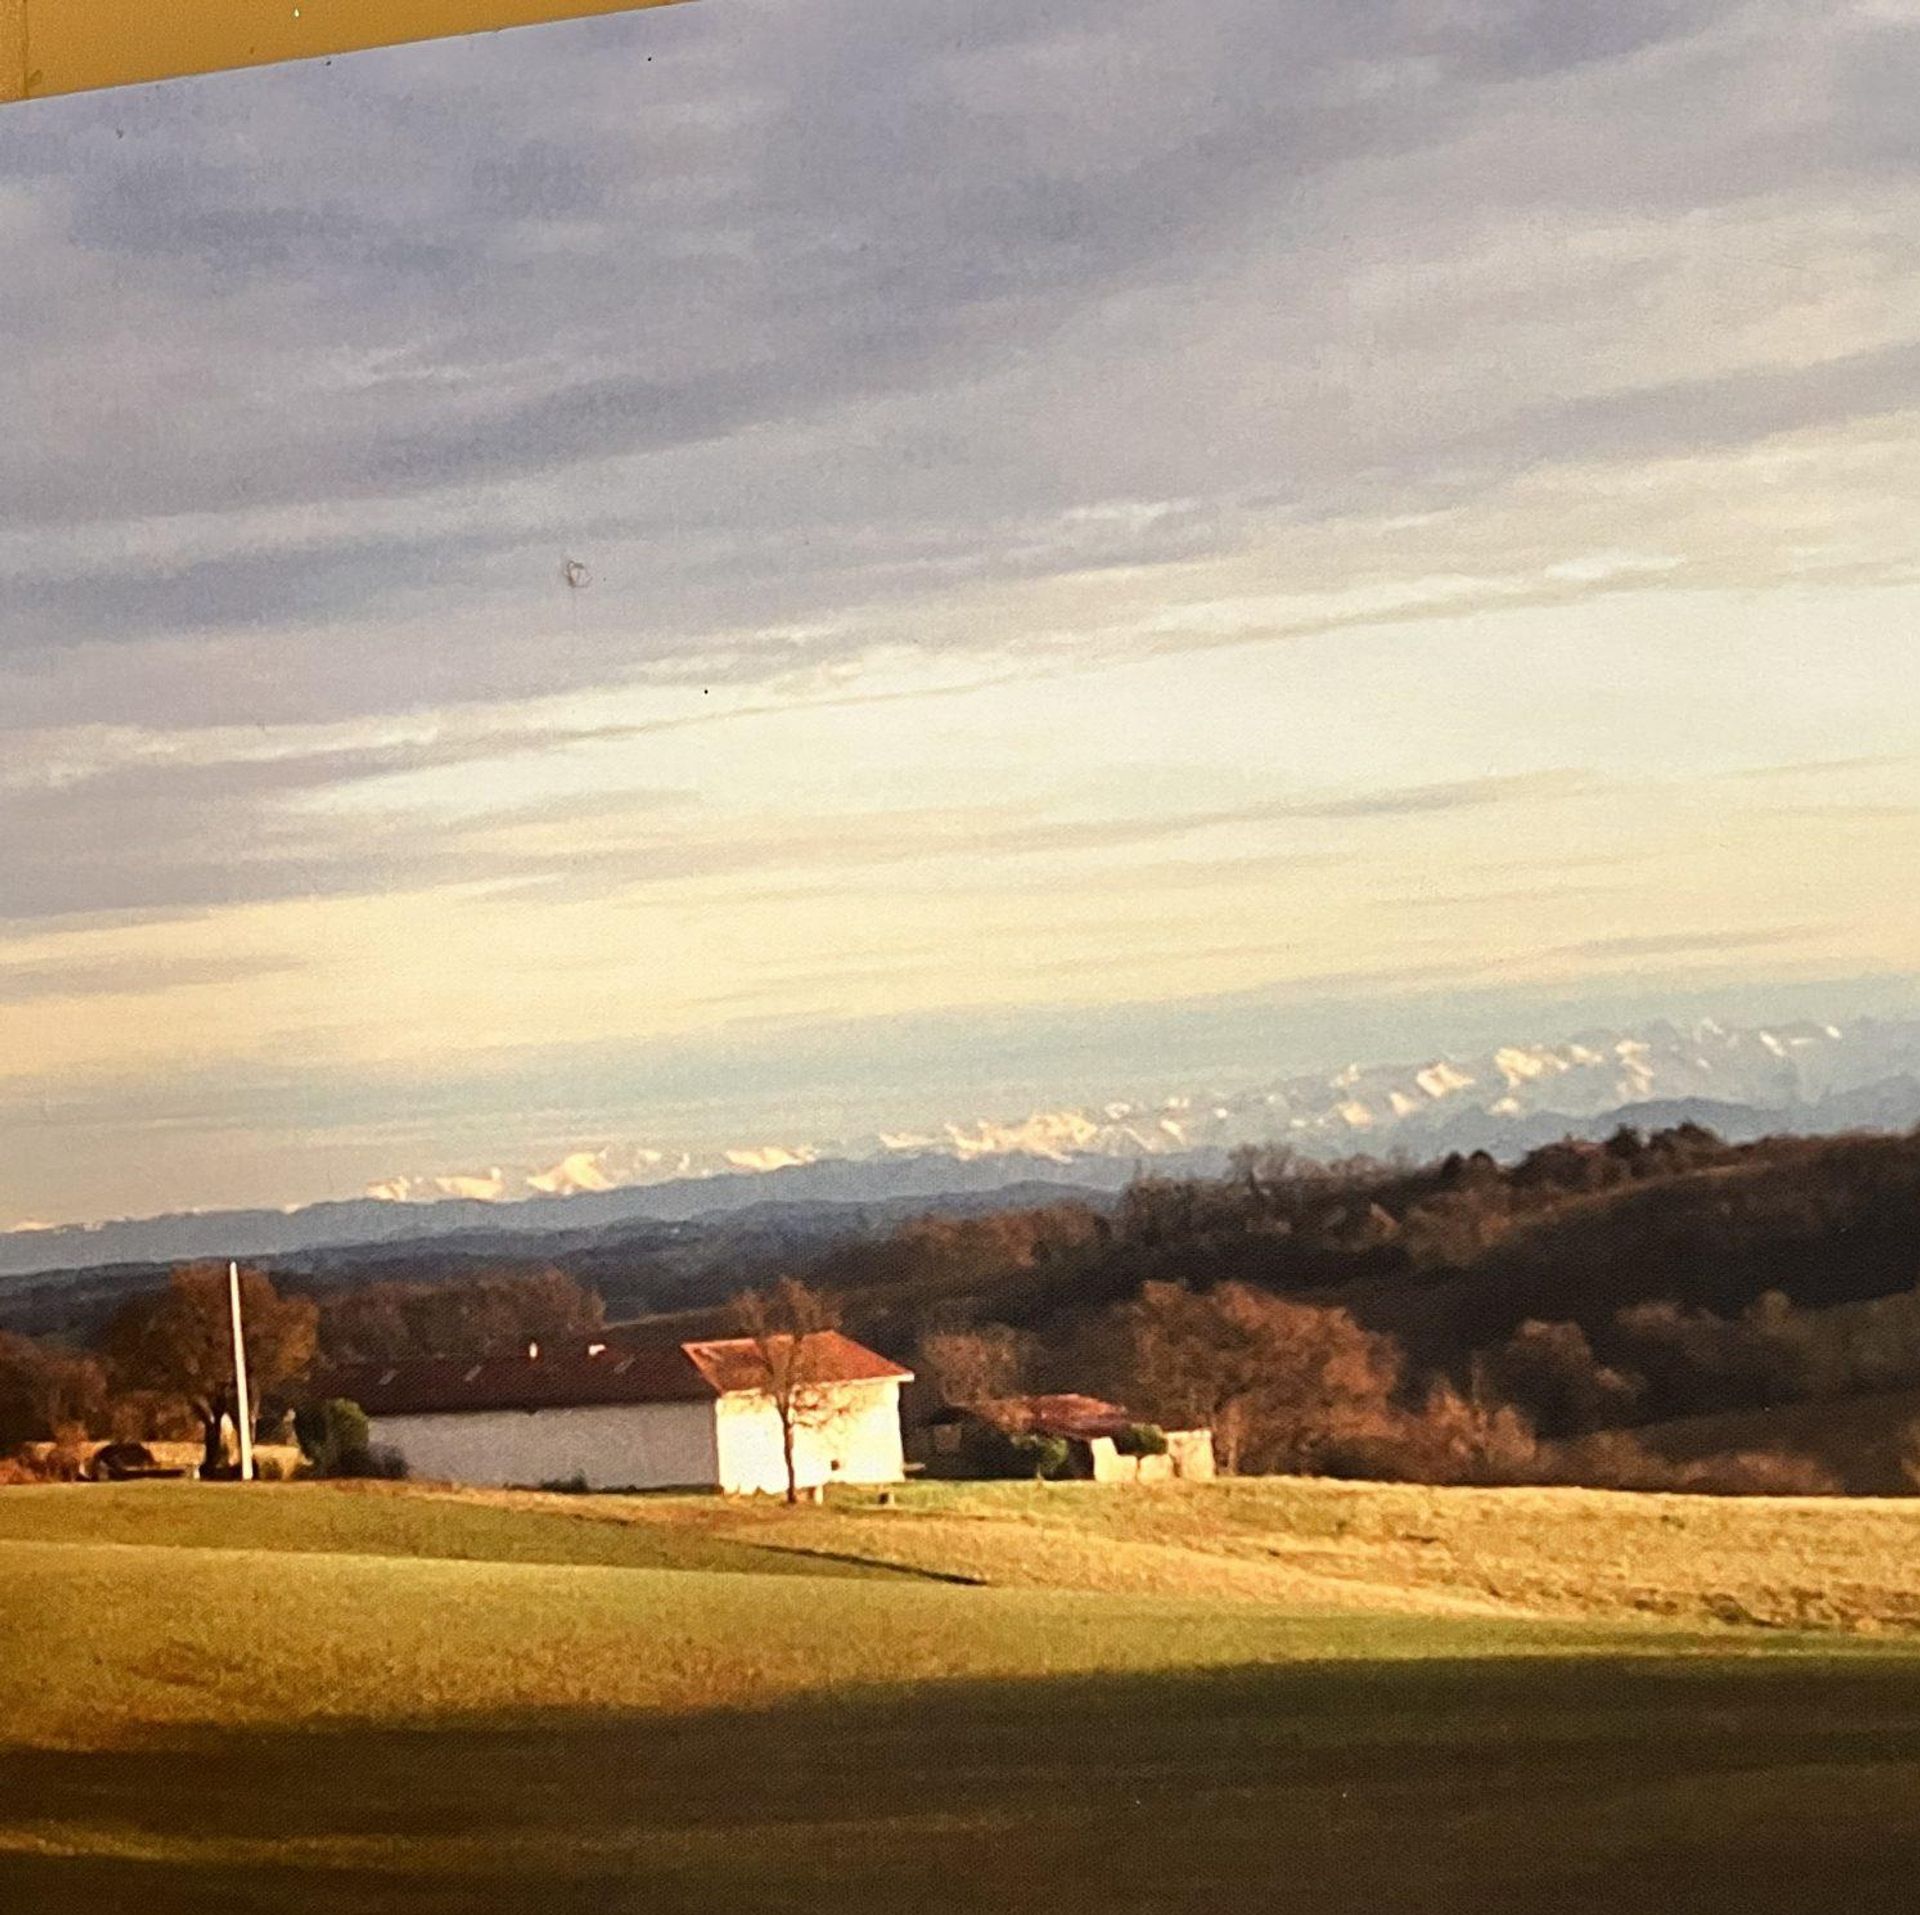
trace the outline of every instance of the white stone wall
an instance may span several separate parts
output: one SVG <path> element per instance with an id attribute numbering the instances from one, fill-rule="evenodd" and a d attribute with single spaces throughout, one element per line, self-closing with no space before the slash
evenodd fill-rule
<path id="1" fill-rule="evenodd" d="M 592 1489 L 713 1487 L 720 1481 L 715 1402 L 458 1412 L 375 1418 L 372 1422 L 372 1441 L 398 1449 L 417 1478 L 487 1486 L 533 1486 L 583 1475 Z"/>
<path id="2" fill-rule="evenodd" d="M 1166 1431 L 1167 1450 L 1164 1454 L 1136 1457 L 1121 1455 L 1110 1437 L 1093 1438 L 1088 1444 L 1093 1481 L 1102 1482 L 1162 1482 L 1174 1480 L 1211 1480 L 1216 1475 L 1211 1431 Z"/>
<path id="3" fill-rule="evenodd" d="M 1216 1475 L 1216 1460 L 1211 1430 L 1167 1431 L 1168 1455 L 1175 1476 L 1185 1480 L 1213 1480 Z"/>
<path id="4" fill-rule="evenodd" d="M 902 1481 L 904 1473 L 897 1380 L 834 1385 L 840 1407 L 826 1424 L 796 1430 L 796 1474 L 803 1489 L 833 1482 L 884 1484 Z M 780 1423 L 770 1398 L 738 1394 L 719 1400 L 717 1420 L 720 1486 L 730 1493 L 784 1493 L 787 1486 Z"/>

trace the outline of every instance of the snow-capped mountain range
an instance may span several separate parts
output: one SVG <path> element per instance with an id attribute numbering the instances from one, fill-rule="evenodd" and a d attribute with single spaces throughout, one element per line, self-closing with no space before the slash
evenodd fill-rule
<path id="1" fill-rule="evenodd" d="M 1590 1031 L 1561 1042 L 1514 1044 L 1478 1054 L 1288 1078 L 1259 1088 L 1039 1111 L 1014 1120 L 978 1120 L 831 1142 L 760 1143 L 701 1153 L 624 1144 L 573 1151 L 548 1165 L 390 1178 L 369 1186 L 369 1197 L 408 1204 L 464 1197 L 494 1202 L 591 1193 L 810 1166 L 931 1157 L 967 1164 L 1003 1159 L 1023 1174 L 1036 1162 L 1066 1167 L 1093 1157 L 1140 1160 L 1283 1142 L 1314 1156 L 1435 1147 L 1456 1131 L 1472 1132 L 1475 1145 L 1525 1147 L 1542 1121 L 1587 1120 L 1642 1104 L 1702 1103 L 1799 1118 L 1910 1077 L 1916 1086 L 1913 1114 L 1883 1120 L 1903 1124 L 1920 1118 L 1920 1022 L 1864 1021 L 1851 1025 L 1801 1023 L 1766 1029 L 1658 1024 L 1628 1032 Z"/>
<path id="2" fill-rule="evenodd" d="M 875 1204 L 1037 1183 L 1116 1191 L 1146 1162 L 1181 1171 L 1217 1171 L 1236 1145 L 1282 1143 L 1319 1158 L 1400 1151 L 1418 1158 L 1461 1147 L 1513 1154 L 1568 1133 L 1602 1134 L 1621 1121 L 1653 1125 L 1694 1117 L 1737 1139 L 1774 1130 L 1904 1129 L 1920 1121 L 1920 1020 L 1861 1020 L 1845 1024 L 1793 1023 L 1761 1029 L 1708 1023 L 1583 1032 L 1564 1040 L 1291 1077 L 1253 1087 L 1051 1109 L 1008 1120 L 977 1119 L 835 1142 L 754 1143 L 700 1152 L 639 1143 L 588 1144 L 540 1164 L 387 1177 L 356 1199 L 293 1209 L 192 1213 L 135 1221 L 0 1233 L 0 1276 L 214 1255 L 269 1256 L 334 1245 L 412 1241 L 469 1230 L 546 1232 L 591 1229 L 642 1218 L 672 1223 L 765 1202 Z"/>

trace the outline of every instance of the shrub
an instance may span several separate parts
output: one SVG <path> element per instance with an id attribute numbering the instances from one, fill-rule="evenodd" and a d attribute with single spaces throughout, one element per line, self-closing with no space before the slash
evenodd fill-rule
<path id="1" fill-rule="evenodd" d="M 1744 1451 L 1712 1456 L 1678 1467 L 1676 1487 L 1695 1494 L 1786 1496 L 1841 1495 L 1843 1487 L 1836 1477 L 1811 1457 L 1769 1451 Z"/>
<path id="2" fill-rule="evenodd" d="M 84 1471 L 85 1451 L 76 1444 L 65 1441 L 32 1445 L 0 1459 L 0 1487 L 80 1481 Z"/>
<path id="3" fill-rule="evenodd" d="M 1126 1457 L 1145 1457 L 1164 1456 L 1168 1450 L 1168 1441 L 1164 1430 L 1156 1424 L 1143 1423 L 1131 1425 L 1113 1438 L 1116 1454 Z"/>
<path id="4" fill-rule="evenodd" d="M 343 1398 L 333 1398 L 300 1406 L 295 1415 L 295 1437 L 311 1473 L 322 1476 L 339 1475 L 341 1461 L 366 1454 L 371 1448 L 370 1421 L 358 1404 Z"/>
<path id="5" fill-rule="evenodd" d="M 1542 1446 L 1542 1480 L 1584 1487 L 1713 1495 L 1834 1495 L 1842 1491 L 1838 1479 L 1813 1459 L 1791 1453 L 1757 1450 L 1724 1453 L 1683 1462 L 1661 1457 L 1628 1432 L 1609 1432 L 1569 1444 Z"/>
<path id="6" fill-rule="evenodd" d="M 545 1493 L 580 1495 L 589 1494 L 590 1486 L 584 1471 L 577 1470 L 571 1476 L 543 1481 L 537 1487 Z"/>
<path id="7" fill-rule="evenodd" d="M 1012 1447 L 1030 1461 L 1035 1481 L 1041 1481 L 1057 1474 L 1066 1467 L 1070 1453 L 1068 1441 L 1060 1436 L 1028 1431 L 1012 1438 Z"/>
<path id="8" fill-rule="evenodd" d="M 1508 1486 L 1544 1484 L 1612 1490 L 1723 1495 L 1823 1495 L 1840 1493 L 1840 1483 L 1817 1462 L 1802 1456 L 1770 1451 L 1733 1452 L 1678 1463 L 1657 1453 L 1629 1431 L 1610 1430 L 1564 1442 L 1542 1441 L 1524 1415 L 1510 1406 L 1475 1401 L 1444 1383 L 1433 1385 L 1418 1412 L 1401 1412 L 1388 1423 L 1341 1446 L 1332 1459 L 1329 1474 L 1427 1483 Z"/>
<path id="9" fill-rule="evenodd" d="M 303 1406 L 295 1415 L 295 1432 L 310 1476 L 335 1479 L 403 1479 L 408 1473 L 403 1455 L 389 1446 L 375 1446 L 371 1440 L 371 1427 L 365 1412 L 351 1400 L 336 1398 Z"/>
<path id="10" fill-rule="evenodd" d="M 1512 1407 L 1469 1398 L 1445 1382 L 1435 1382 L 1416 1411 L 1387 1408 L 1368 1419 L 1357 1419 L 1326 1446 L 1322 1468 L 1330 1475 L 1439 1484 L 1514 1485 L 1544 1481 L 1543 1449 L 1526 1417 Z"/>
<path id="11" fill-rule="evenodd" d="M 1904 1431 L 1900 1463 L 1901 1472 L 1913 1492 L 1920 1495 L 1920 1422 L 1908 1424 Z"/>

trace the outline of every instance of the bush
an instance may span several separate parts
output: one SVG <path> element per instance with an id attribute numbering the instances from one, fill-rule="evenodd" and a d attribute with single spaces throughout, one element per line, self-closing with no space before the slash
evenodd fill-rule
<path id="1" fill-rule="evenodd" d="M 1419 1411 L 1398 1413 L 1391 1422 L 1338 1448 L 1328 1474 L 1425 1483 L 1495 1486 L 1548 1485 L 1629 1491 L 1725 1495 L 1826 1495 L 1840 1492 L 1839 1482 L 1817 1462 L 1798 1455 L 1767 1451 L 1732 1452 L 1678 1463 L 1659 1454 L 1627 1430 L 1610 1430 L 1563 1442 L 1541 1441 L 1527 1418 L 1511 1406 L 1474 1401 L 1443 1383 L 1432 1386 Z"/>
<path id="2" fill-rule="evenodd" d="M 1071 1452 L 1066 1439 L 1056 1435 L 1029 1432 L 1012 1437 L 1012 1448 L 1030 1461 L 1035 1481 L 1044 1480 L 1057 1474 L 1066 1467 Z"/>
<path id="3" fill-rule="evenodd" d="M 358 1404 L 341 1397 L 300 1405 L 295 1414 L 295 1436 L 306 1462 L 320 1472 L 340 1453 L 368 1450 L 371 1441 L 369 1420 Z"/>
<path id="4" fill-rule="evenodd" d="M 70 1483 L 82 1480 L 86 1454 L 79 1445 L 67 1441 L 31 1445 L 0 1459 L 0 1486 L 17 1486 L 52 1483 Z"/>
<path id="5" fill-rule="evenodd" d="M 1675 1487 L 1696 1494 L 1790 1496 L 1841 1495 L 1842 1483 L 1820 1464 L 1809 1457 L 1768 1451 L 1744 1451 L 1712 1456 L 1678 1467 Z"/>
<path id="6" fill-rule="evenodd" d="M 584 1471 L 577 1471 L 568 1477 L 545 1480 L 537 1486 L 542 1492 L 558 1494 L 583 1495 L 590 1493 L 590 1486 Z"/>
<path id="7" fill-rule="evenodd" d="M 409 1474 L 405 1459 L 395 1448 L 372 1444 L 370 1422 L 362 1409 L 349 1399 L 337 1398 L 303 1406 L 295 1415 L 295 1434 L 306 1462 L 306 1474 L 319 1478 L 361 1480 L 402 1480 Z"/>
<path id="8" fill-rule="evenodd" d="M 1156 1424 L 1143 1423 L 1131 1425 L 1113 1438 L 1116 1454 L 1125 1457 L 1152 1457 L 1167 1455 L 1168 1443 L 1165 1431 Z"/>

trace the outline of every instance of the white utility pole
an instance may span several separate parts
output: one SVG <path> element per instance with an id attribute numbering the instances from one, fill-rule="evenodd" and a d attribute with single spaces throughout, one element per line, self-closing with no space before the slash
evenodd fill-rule
<path id="1" fill-rule="evenodd" d="M 234 1364 L 237 1439 L 240 1476 L 242 1481 L 252 1481 L 255 1475 L 252 1439 L 252 1417 L 247 1374 L 238 1267 L 237 1262 L 229 1262 L 229 1281 Z"/>

